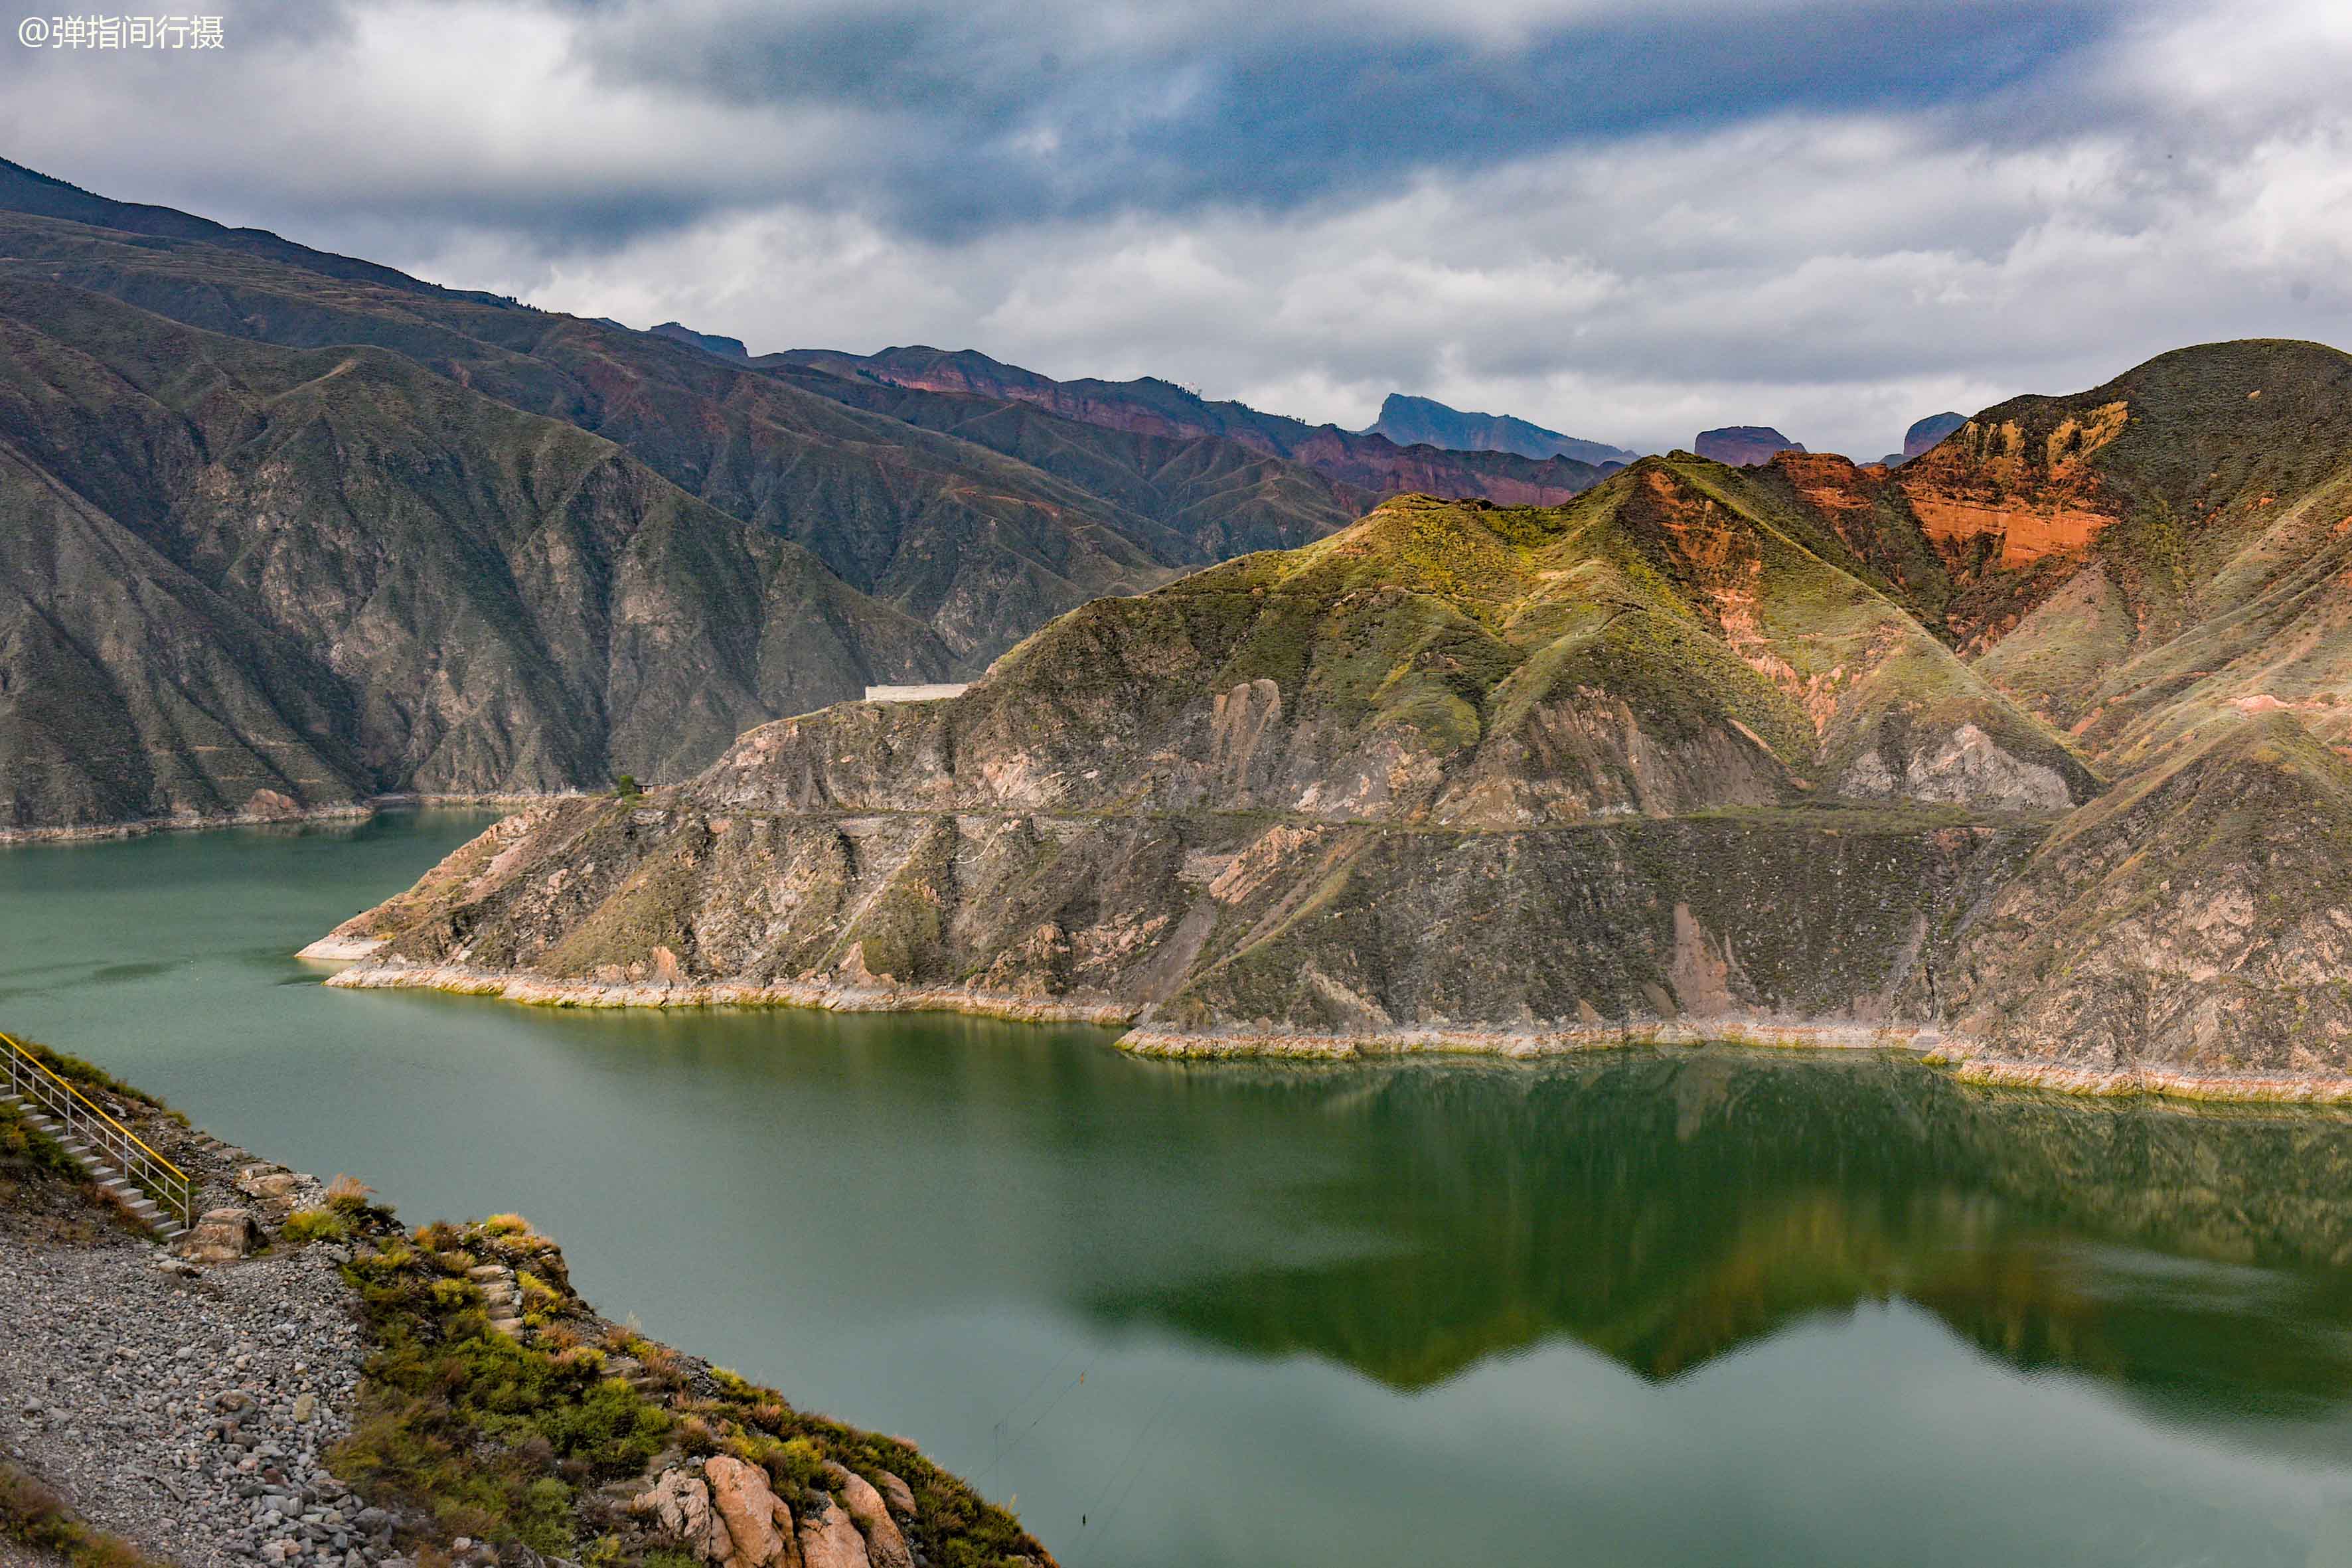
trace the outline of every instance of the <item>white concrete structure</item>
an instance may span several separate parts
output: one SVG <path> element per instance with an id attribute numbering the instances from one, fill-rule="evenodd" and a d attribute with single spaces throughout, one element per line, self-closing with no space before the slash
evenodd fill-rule
<path id="1" fill-rule="evenodd" d="M 864 700 L 870 702 L 910 702 L 951 698 L 961 694 L 968 689 L 969 682 L 909 685 L 888 685 L 866 687 Z"/>

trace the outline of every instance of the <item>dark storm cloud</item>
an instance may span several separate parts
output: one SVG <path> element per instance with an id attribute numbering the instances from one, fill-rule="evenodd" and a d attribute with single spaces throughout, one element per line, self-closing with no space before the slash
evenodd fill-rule
<path id="1" fill-rule="evenodd" d="M 1788 111 L 1923 110 L 1979 102 L 2064 77 L 2133 13 L 2092 0 L 1685 6 L 1644 13 L 1622 10 L 1483 37 L 1434 11 L 1419 16 L 1342 11 L 1300 16 L 1201 0 L 1119 22 L 1116 12 L 1045 5 L 791 7 L 636 4 L 578 5 L 578 47 L 604 80 L 707 94 L 739 107 L 822 107 L 860 119 L 865 142 L 795 194 L 857 206 L 912 232 L 942 237 L 1044 218 L 1241 205 L 1273 211 L 1355 195 L 1423 172 L 1458 173 L 1595 140 L 1708 128 Z"/>

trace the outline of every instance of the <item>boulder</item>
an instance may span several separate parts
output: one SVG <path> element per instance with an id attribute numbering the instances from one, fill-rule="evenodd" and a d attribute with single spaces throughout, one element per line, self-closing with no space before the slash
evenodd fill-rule
<path id="1" fill-rule="evenodd" d="M 237 1190 L 248 1197 L 258 1199 L 281 1198 L 289 1196 L 301 1179 L 298 1174 L 282 1167 L 271 1165 L 253 1165 L 240 1170 L 234 1183 Z"/>
<path id="2" fill-rule="evenodd" d="M 252 1210 L 228 1206 L 205 1212 L 182 1247 L 183 1256 L 194 1261 L 217 1263 L 245 1258 L 260 1243 L 263 1234 Z"/>
<path id="3" fill-rule="evenodd" d="M 728 1568 L 770 1568 L 784 1560 L 793 1537 L 793 1522 L 788 1508 L 772 1491 L 762 1469 L 730 1456 L 717 1455 L 705 1461 L 705 1473 L 715 1507 L 724 1521 L 734 1548 Z"/>
<path id="4" fill-rule="evenodd" d="M 799 1524 L 798 1540 L 805 1568 L 872 1568 L 864 1540 L 846 1510 L 824 1500 L 811 1505 L 804 1512 Z"/>
<path id="5" fill-rule="evenodd" d="M 702 1478 L 681 1467 L 664 1471 L 651 1489 L 632 1499 L 632 1510 L 653 1515 L 659 1528 L 704 1562 L 725 1563 L 734 1554 L 734 1546 L 725 1521 L 712 1506 L 709 1490 Z"/>
<path id="6" fill-rule="evenodd" d="M 264 788 L 254 792 L 244 806 L 244 815 L 272 820 L 284 820 L 301 816 L 301 805 L 293 798 L 278 791 Z"/>
<path id="7" fill-rule="evenodd" d="M 914 1568 L 912 1553 L 885 1504 L 883 1495 L 865 1479 L 842 1465 L 829 1462 L 825 1469 L 839 1489 L 842 1500 L 852 1520 L 866 1536 L 867 1553 L 872 1568 Z"/>

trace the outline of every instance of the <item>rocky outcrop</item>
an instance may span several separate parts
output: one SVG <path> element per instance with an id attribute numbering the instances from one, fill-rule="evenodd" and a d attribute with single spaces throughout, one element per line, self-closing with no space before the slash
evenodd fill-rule
<path id="1" fill-rule="evenodd" d="M 262 1233 L 252 1210 L 236 1207 L 222 1207 L 205 1211 L 180 1247 L 181 1255 L 194 1262 L 214 1264 L 234 1261 L 248 1256 L 262 1240 Z"/>
<path id="2" fill-rule="evenodd" d="M 636 1496 L 630 1506 L 637 1511 L 650 1515 L 659 1530 L 689 1554 L 705 1563 L 727 1564 L 735 1561 L 738 1550 L 727 1521 L 714 1504 L 707 1479 L 681 1467 L 663 1472 L 652 1489 Z M 772 1524 L 766 1525 L 767 1554 L 752 1560 L 759 1568 L 774 1561 L 781 1550 Z"/>
<path id="3" fill-rule="evenodd" d="M 881 1492 L 859 1475 L 836 1462 L 826 1465 L 826 1473 L 856 1530 L 864 1536 L 866 1555 L 873 1568 L 915 1568 L 912 1554 Z M 896 1482 L 894 1491 L 900 1500 L 899 1512 L 911 1518 L 914 1500 L 903 1482 L 885 1473 L 885 1479 Z"/>
<path id="4" fill-rule="evenodd" d="M 756 1467 L 724 1454 L 711 1456 L 703 1467 L 712 1492 L 712 1506 L 725 1522 L 731 1547 L 724 1561 L 730 1568 L 767 1568 L 786 1559 L 787 1543 L 795 1538 L 792 1512 L 772 1491 L 767 1475 Z"/>
<path id="5" fill-rule="evenodd" d="M 864 1541 L 847 1510 L 825 1498 L 813 1506 L 799 1526 L 798 1545 L 804 1568 L 868 1568 L 869 1560 Z"/>
<path id="6" fill-rule="evenodd" d="M 881 1493 L 861 1476 L 835 1461 L 824 1467 L 833 1492 L 815 1491 L 798 1522 L 761 1468 L 724 1454 L 710 1456 L 699 1468 L 680 1465 L 664 1472 L 651 1489 L 635 1498 L 632 1508 L 650 1517 L 660 1533 L 691 1556 L 719 1568 L 913 1568 L 917 1561 Z M 885 1472 L 903 1519 L 913 1520 L 915 1502 L 904 1481 Z"/>

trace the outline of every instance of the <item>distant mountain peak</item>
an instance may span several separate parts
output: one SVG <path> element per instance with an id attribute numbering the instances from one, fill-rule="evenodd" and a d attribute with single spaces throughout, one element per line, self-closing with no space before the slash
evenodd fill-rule
<path id="1" fill-rule="evenodd" d="M 1364 433 L 1382 436 L 1400 446 L 1426 445 L 1459 451 L 1502 451 L 1538 459 L 1559 456 L 1595 465 L 1632 463 L 1641 455 L 1628 449 L 1565 435 L 1513 416 L 1461 411 L 1427 397 L 1392 393 L 1384 400 L 1379 420 Z"/>
<path id="2" fill-rule="evenodd" d="M 1927 416 L 1912 424 L 1906 432 L 1902 450 L 1904 461 L 1917 457 L 1931 449 L 1967 422 L 1966 416 L 1958 413 L 1948 411 Z"/>
<path id="3" fill-rule="evenodd" d="M 1769 461 L 1775 454 L 1784 451 L 1805 452 L 1808 448 L 1770 426 L 1734 426 L 1702 431 L 1695 438 L 1693 449 L 1698 456 L 1738 468 Z"/>

